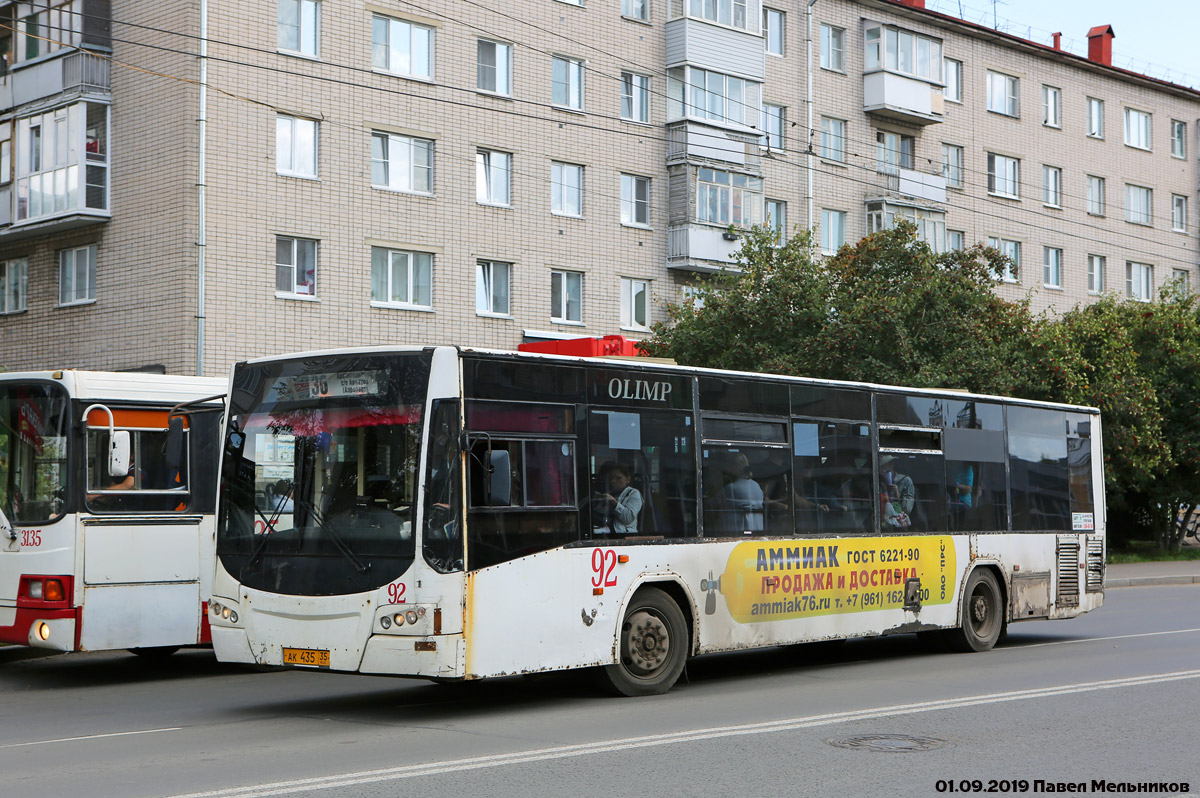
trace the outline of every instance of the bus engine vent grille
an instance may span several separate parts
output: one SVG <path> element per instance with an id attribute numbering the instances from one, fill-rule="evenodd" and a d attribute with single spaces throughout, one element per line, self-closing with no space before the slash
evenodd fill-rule
<path id="1" fill-rule="evenodd" d="M 1078 542 L 1067 542 L 1059 541 L 1057 553 L 1058 577 L 1058 587 L 1057 600 L 1060 605 L 1078 605 L 1079 597 L 1079 552 L 1080 548 Z"/>
<path id="2" fill-rule="evenodd" d="M 1103 539 L 1089 538 L 1086 545 L 1086 591 L 1091 592 L 1101 592 L 1104 586 L 1105 568 L 1104 543 Z"/>

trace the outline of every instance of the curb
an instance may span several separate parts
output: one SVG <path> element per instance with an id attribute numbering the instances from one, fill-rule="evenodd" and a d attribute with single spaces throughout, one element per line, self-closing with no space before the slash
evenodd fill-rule
<path id="1" fill-rule="evenodd" d="M 1106 579 L 1105 588 L 1113 588 L 1147 586 L 1193 584 L 1200 584 L 1200 575 L 1178 575 L 1176 576 L 1152 576 Z"/>

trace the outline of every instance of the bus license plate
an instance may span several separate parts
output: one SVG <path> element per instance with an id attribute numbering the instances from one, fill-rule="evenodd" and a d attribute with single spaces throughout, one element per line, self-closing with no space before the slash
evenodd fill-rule
<path id="1" fill-rule="evenodd" d="M 288 648 L 283 648 L 283 664 L 290 665 L 310 666 L 324 668 L 330 667 L 330 654 L 328 650 L 319 650 Z"/>

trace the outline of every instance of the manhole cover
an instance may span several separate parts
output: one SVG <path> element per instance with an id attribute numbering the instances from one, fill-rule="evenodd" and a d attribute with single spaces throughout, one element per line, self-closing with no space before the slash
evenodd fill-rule
<path id="1" fill-rule="evenodd" d="M 860 735 L 848 737 L 831 739 L 827 741 L 830 745 L 842 748 L 883 752 L 900 753 L 933 750 L 949 746 L 949 742 L 938 738 L 903 735 L 881 734 L 877 735 Z"/>

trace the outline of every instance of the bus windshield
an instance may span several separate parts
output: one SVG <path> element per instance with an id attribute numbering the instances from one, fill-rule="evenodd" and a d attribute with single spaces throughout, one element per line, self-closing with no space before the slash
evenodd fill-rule
<path id="1" fill-rule="evenodd" d="M 235 373 L 225 442 L 217 552 L 225 568 L 248 586 L 270 592 L 300 595 L 341 595 L 380 587 L 402 574 L 414 560 L 413 532 L 423 404 L 430 371 L 430 355 L 423 354 L 334 356 L 239 366 Z"/>
<path id="2" fill-rule="evenodd" d="M 67 467 L 68 396 L 61 387 L 49 384 L 0 384 L 0 506 L 13 524 L 38 524 L 56 520 L 65 510 Z"/>

